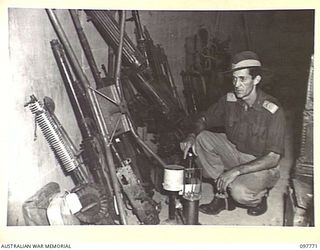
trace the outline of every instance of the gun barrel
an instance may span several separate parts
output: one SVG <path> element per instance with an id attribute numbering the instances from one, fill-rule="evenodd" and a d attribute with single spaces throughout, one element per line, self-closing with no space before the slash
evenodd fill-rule
<path id="1" fill-rule="evenodd" d="M 102 87 L 103 83 L 101 77 L 100 78 L 100 73 L 97 66 L 91 49 L 87 38 L 85 34 L 81 25 L 79 17 L 76 10 L 69 10 L 71 16 L 76 30 L 82 47 L 86 57 L 93 76 L 96 83 L 97 87 Z"/>
<path id="2" fill-rule="evenodd" d="M 121 192 L 120 188 L 116 174 L 115 166 L 110 146 L 108 139 L 108 133 L 106 125 L 98 102 L 94 91 L 91 89 L 90 84 L 88 79 L 84 73 L 77 58 L 67 37 L 56 15 L 52 9 L 46 9 L 49 18 L 59 38 L 65 49 L 71 64 L 85 91 L 87 99 L 93 114 L 94 114 L 94 118 L 100 133 L 103 139 L 105 147 L 106 159 L 108 163 L 107 165 L 110 173 L 114 192 L 119 210 L 120 218 L 122 224 L 127 224 L 125 214 L 123 201 L 121 197 Z"/>
<path id="3" fill-rule="evenodd" d="M 108 10 L 84 10 L 96 28 L 108 45 L 110 45 L 114 51 L 117 51 L 120 41 L 120 28 L 119 24 Z M 136 68 L 142 67 L 146 63 L 144 58 L 142 54 L 138 50 L 125 32 L 123 40 L 123 54 L 124 64 Z"/>
<path id="4" fill-rule="evenodd" d="M 39 126 L 43 134 L 54 154 L 56 158 L 65 172 L 71 174 L 74 181 L 75 179 L 76 184 L 83 183 L 87 181 L 84 177 L 79 170 L 80 164 L 74 155 L 70 146 L 67 141 L 64 137 L 60 127 L 57 124 L 53 118 L 42 103 L 40 103 L 34 95 L 31 96 L 31 100 L 28 104 L 31 113 L 35 115 L 35 121 Z"/>
<path id="5" fill-rule="evenodd" d="M 68 64 L 64 49 L 57 39 L 55 39 L 50 42 L 52 50 L 62 77 L 65 86 L 73 109 L 78 122 L 79 127 L 83 136 L 84 137 L 88 137 L 92 136 L 90 130 L 86 121 L 86 115 L 83 113 L 82 109 L 81 104 L 78 99 L 77 91 L 74 87 L 75 82 L 72 75 L 71 70 Z"/>

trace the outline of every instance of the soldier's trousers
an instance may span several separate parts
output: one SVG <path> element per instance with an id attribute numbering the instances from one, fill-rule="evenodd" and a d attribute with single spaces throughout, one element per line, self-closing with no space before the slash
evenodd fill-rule
<path id="1" fill-rule="evenodd" d="M 203 169 L 203 173 L 204 177 L 208 177 L 215 180 L 225 171 L 237 166 L 251 161 L 257 158 L 255 156 L 243 153 L 237 150 L 235 145 L 228 140 L 225 134 L 221 133 L 213 133 L 209 131 L 203 131 L 196 137 L 196 152 L 198 156 L 197 162 Z M 280 177 L 279 166 L 271 169 L 240 175 L 228 186 L 230 194 L 235 201 L 246 206 L 255 206 L 260 203 L 263 196 L 267 195 L 269 189 L 271 189 L 276 183 Z"/>

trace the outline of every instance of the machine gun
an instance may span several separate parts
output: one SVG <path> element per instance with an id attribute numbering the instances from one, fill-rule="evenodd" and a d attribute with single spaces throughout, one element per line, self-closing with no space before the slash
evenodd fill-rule
<path id="1" fill-rule="evenodd" d="M 132 18 L 128 19 L 135 21 L 136 29 L 137 48 L 125 33 L 123 39 L 123 66 L 122 71 L 127 80 L 148 104 L 146 107 L 135 113 L 139 116 L 136 120 L 142 120 L 146 125 L 149 132 L 155 134 L 156 142 L 159 146 L 158 154 L 169 162 L 173 160 L 180 151 L 179 146 L 179 142 L 185 137 L 184 133 L 184 129 L 182 125 L 185 118 L 185 113 L 181 107 L 171 73 L 167 59 L 161 47 L 154 45 L 150 35 L 147 30 L 142 28 L 138 12 L 134 10 Z M 120 42 L 120 28 L 119 24 L 112 15 L 111 11 L 105 10 L 85 10 L 89 21 L 91 21 L 106 42 L 114 51 L 118 49 Z"/>
<path id="2" fill-rule="evenodd" d="M 130 201 L 134 211 L 142 223 L 147 224 L 159 224 L 158 212 L 155 205 L 140 186 L 140 182 L 136 176 L 132 175 L 130 171 L 123 172 L 119 175 L 120 170 L 125 166 L 122 166 L 123 160 L 119 157 L 119 161 L 122 167 L 117 170 L 113 159 L 114 155 L 119 155 L 116 148 L 112 145 L 117 126 L 122 116 L 120 116 L 112 133 L 108 129 L 103 115 L 102 110 L 97 98 L 97 94 L 101 95 L 117 105 L 117 101 L 107 97 L 100 92 L 92 88 L 87 78 L 82 70 L 69 42 L 55 14 L 52 10 L 47 10 L 48 15 L 63 45 L 59 47 L 58 42 L 52 42 L 54 53 L 64 80 L 68 80 L 66 86 L 71 98 L 70 99 L 77 113 L 79 126 L 87 138 L 87 145 L 88 151 L 93 148 L 90 139 L 89 135 L 91 131 L 88 130 L 87 118 L 93 118 L 91 121 L 95 124 L 98 132 L 94 135 L 100 135 L 92 138 L 102 138 L 102 145 L 97 141 L 105 156 L 107 163 L 104 173 L 106 178 L 110 175 L 112 190 L 115 196 L 120 216 L 120 220 L 121 224 L 126 224 L 126 220 L 125 216 L 120 183 L 122 184 L 122 188 Z M 81 28 L 80 23 L 75 12 L 70 11 L 79 36 L 79 38 L 89 62 L 91 69 L 95 69 L 96 67 L 91 51 L 85 36 Z M 63 53 L 63 48 L 66 50 L 66 53 L 74 72 L 79 81 L 73 81 L 69 70 L 64 70 L 67 64 L 66 59 Z M 128 186 L 124 186 L 123 179 L 132 180 L 137 180 L 130 187 L 134 187 L 133 192 Z M 97 80 L 96 85 L 102 81 L 96 69 L 95 78 Z M 75 94 L 71 90 L 79 90 L 83 89 L 83 94 Z M 81 111 L 88 108 L 88 117 L 85 117 Z M 77 96 L 83 97 L 83 104 L 81 108 L 81 101 L 78 100 Z M 114 90 L 119 92 L 119 87 Z M 90 153 L 98 153 L 91 150 Z M 127 163 L 126 168 L 131 167 Z M 102 181 L 98 177 L 96 181 Z M 87 126 L 82 126 L 84 122 Z M 72 86 L 78 84 L 80 86 Z M 138 190 L 140 192 L 134 192 Z"/>
<path id="3" fill-rule="evenodd" d="M 139 92 L 143 94 L 146 99 L 147 99 L 164 121 L 166 121 L 171 124 L 176 124 L 184 115 L 177 102 L 172 95 L 167 89 L 163 88 L 164 84 L 159 83 L 152 73 L 144 56 L 135 46 L 128 36 L 124 33 L 123 44 L 123 63 L 127 68 L 126 73 L 130 81 Z M 86 14 L 108 45 L 112 47 L 115 51 L 118 49 L 120 40 L 120 27 L 117 21 L 116 21 L 109 10 L 85 10 Z"/>
<path id="4" fill-rule="evenodd" d="M 50 98 L 46 97 L 43 104 L 33 95 L 32 95 L 29 102 L 24 106 L 29 108 L 33 115 L 34 113 L 36 123 L 40 128 L 45 138 L 59 163 L 63 171 L 66 175 L 70 175 L 76 186 L 71 192 L 77 194 L 82 206 L 81 210 L 75 214 L 80 220 L 82 223 L 95 224 L 114 224 L 114 220 L 112 217 L 113 210 L 110 201 L 110 196 L 107 196 L 103 190 L 102 186 L 91 183 L 91 179 L 86 167 L 78 156 L 77 149 L 54 113 L 54 103 Z"/>
<path id="5" fill-rule="evenodd" d="M 108 169 L 103 169 L 105 162 L 103 151 L 104 151 L 103 146 L 93 119 L 93 115 L 90 109 L 88 109 L 88 101 L 85 97 L 84 91 L 79 83 L 74 80 L 69 67 L 64 49 L 57 39 L 53 39 L 51 43 L 52 50 L 62 77 L 66 90 L 72 105 L 81 134 L 83 139 L 82 144 L 82 152 L 83 158 L 89 168 L 91 174 L 95 183 L 105 187 L 106 193 L 107 194 L 112 196 L 113 193 L 111 183 L 109 176 Z"/>
<path id="6" fill-rule="evenodd" d="M 151 164 L 141 151 L 140 146 L 135 142 L 133 137 L 130 133 L 130 128 L 124 113 L 125 105 L 125 101 L 120 93 L 123 88 L 123 84 L 116 86 L 115 81 L 119 76 L 115 75 L 114 79 L 105 71 L 106 77 L 110 80 L 107 84 L 101 83 L 105 80 L 101 78 L 96 65 L 95 60 L 88 41 L 81 25 L 78 14 L 76 10 L 69 10 L 72 18 L 82 47 L 95 80 L 97 86 L 102 86 L 95 91 L 99 96 L 98 100 L 102 107 L 102 111 L 104 118 L 107 122 L 108 130 L 111 131 L 109 136 L 112 150 L 114 156 L 118 161 L 116 167 L 117 176 L 121 184 L 122 189 L 129 200 L 134 212 L 143 224 L 159 224 L 157 205 L 151 198 L 146 191 L 151 191 L 152 187 L 150 176 L 150 166 Z M 104 98 L 113 103 L 106 103 Z"/>

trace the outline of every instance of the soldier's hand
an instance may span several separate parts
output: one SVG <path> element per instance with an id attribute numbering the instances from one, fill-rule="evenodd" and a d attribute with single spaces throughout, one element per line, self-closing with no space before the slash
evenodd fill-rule
<path id="1" fill-rule="evenodd" d="M 195 144 L 196 136 L 193 134 L 189 134 L 186 139 L 181 142 L 180 145 L 181 150 L 185 153 L 184 154 L 183 158 L 186 159 L 187 154 L 190 148 L 192 148 L 194 154 L 197 155 L 195 151 Z"/>
<path id="2" fill-rule="evenodd" d="M 237 170 L 232 169 L 230 170 L 225 172 L 221 174 L 217 181 L 217 187 L 218 191 L 222 192 L 226 192 L 228 185 L 231 183 L 239 176 L 240 172 Z"/>

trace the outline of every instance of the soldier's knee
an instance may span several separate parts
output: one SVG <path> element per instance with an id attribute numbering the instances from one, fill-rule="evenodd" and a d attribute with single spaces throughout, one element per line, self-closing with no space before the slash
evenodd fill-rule
<path id="1" fill-rule="evenodd" d="M 248 189 L 245 185 L 241 184 L 235 184 L 230 187 L 230 194 L 235 201 L 240 204 L 248 206 L 253 206 L 259 203 L 260 201 L 256 196 L 254 192 Z"/>
<path id="2" fill-rule="evenodd" d="M 202 148 L 206 150 L 211 150 L 213 146 L 214 139 L 216 136 L 216 134 L 206 130 L 204 130 L 197 135 L 195 145 L 196 143 L 196 148 Z"/>
<path id="3" fill-rule="evenodd" d="M 195 146 L 196 152 L 198 152 L 202 150 L 206 150 L 209 145 L 208 146 L 207 137 L 207 131 L 203 131 L 197 135 L 195 142 Z"/>
<path id="4" fill-rule="evenodd" d="M 206 141 L 209 135 L 212 134 L 210 131 L 205 130 L 201 132 L 197 135 L 196 140 L 196 142 L 200 142 L 205 140 Z"/>
<path id="5" fill-rule="evenodd" d="M 230 189 L 230 194 L 235 201 L 241 204 L 245 203 L 246 202 L 245 199 L 245 187 L 241 185 L 232 185 Z"/>

